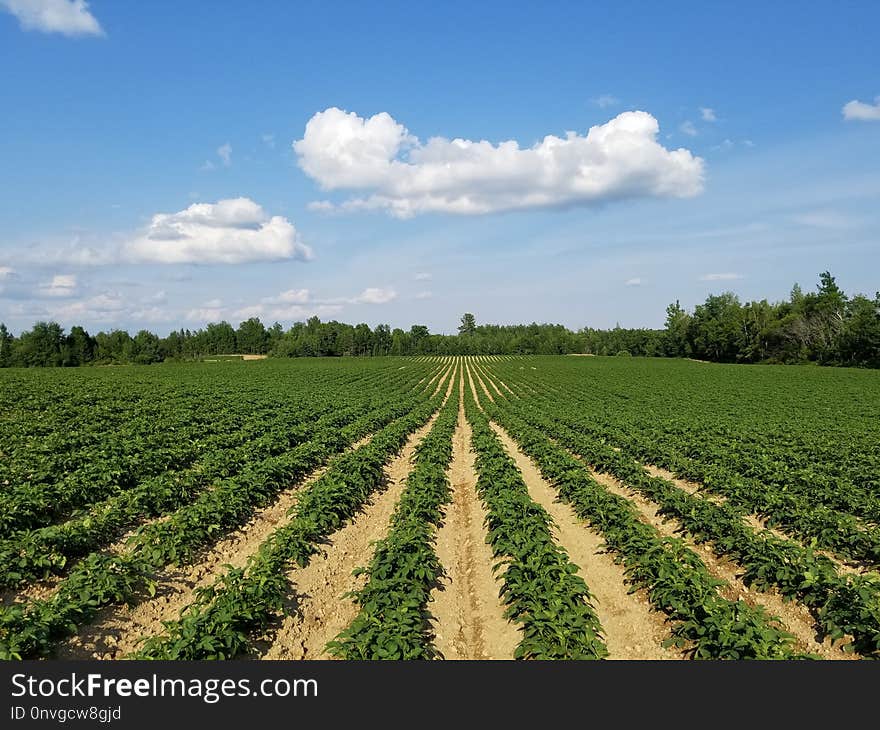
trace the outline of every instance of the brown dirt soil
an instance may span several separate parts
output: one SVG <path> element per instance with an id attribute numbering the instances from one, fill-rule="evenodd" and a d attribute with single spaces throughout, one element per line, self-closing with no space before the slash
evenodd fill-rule
<path id="1" fill-rule="evenodd" d="M 796 643 L 801 650 L 818 655 L 825 659 L 845 660 L 859 657 L 831 646 L 830 640 L 820 643 L 815 640 L 814 622 L 807 608 L 798 603 L 785 601 L 778 591 L 760 592 L 744 585 L 738 576 L 740 568 L 730 560 L 718 555 L 705 544 L 697 544 L 690 538 L 676 531 L 681 525 L 675 520 L 667 520 L 658 514 L 657 506 L 609 475 L 589 469 L 594 478 L 609 491 L 628 500 L 636 509 L 641 519 L 654 527 L 665 537 L 678 537 L 702 559 L 711 574 L 727 584 L 720 589 L 722 595 L 729 600 L 741 599 L 752 605 L 762 605 L 770 614 L 779 617 L 786 630 L 795 636 Z"/>
<path id="2" fill-rule="evenodd" d="M 453 492 L 452 502 L 447 508 L 444 522 L 438 532 L 435 550 L 446 574 L 442 587 L 433 591 L 430 607 L 435 634 L 434 645 L 446 659 L 511 659 L 520 640 L 520 629 L 503 617 L 504 608 L 499 598 L 501 582 L 493 573 L 492 566 L 495 561 L 486 539 L 484 523 L 486 512 L 476 493 L 475 454 L 470 450 L 471 430 L 465 417 L 463 407 L 464 385 L 461 381 L 459 419 L 453 438 L 453 459 L 448 473 Z"/>
<path id="3" fill-rule="evenodd" d="M 601 536 L 580 520 L 569 506 L 556 501 L 557 493 L 543 477 L 531 459 L 522 452 L 512 438 L 494 422 L 492 427 L 521 472 L 531 497 L 550 514 L 556 525 L 557 541 L 566 551 L 595 598 L 594 605 L 602 627 L 610 659 L 667 660 L 684 658 L 682 652 L 662 647 L 662 642 L 671 636 L 664 615 L 652 609 L 642 590 L 630 594 L 623 570 L 604 549 L 604 543 Z"/>
<path id="4" fill-rule="evenodd" d="M 373 543 L 383 538 L 388 532 L 390 519 L 405 487 L 406 480 L 412 468 L 412 459 L 416 448 L 433 426 L 437 416 L 436 412 L 428 422 L 409 437 L 402 451 L 385 469 L 386 486 L 357 517 L 331 536 L 322 554 L 314 557 L 305 568 L 296 568 L 288 573 L 291 589 L 283 620 L 274 635 L 266 640 L 268 646 L 263 654 L 263 659 L 327 659 L 326 646 L 357 617 L 359 607 L 345 594 L 363 587 L 367 576 L 353 576 L 354 569 L 368 564 L 373 552 Z M 454 379 L 450 379 L 446 397 L 450 395 Z"/>

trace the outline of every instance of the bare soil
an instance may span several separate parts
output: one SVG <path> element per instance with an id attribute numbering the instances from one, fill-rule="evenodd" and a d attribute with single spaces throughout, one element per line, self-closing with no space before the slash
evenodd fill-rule
<path id="1" fill-rule="evenodd" d="M 464 386 L 463 379 L 460 383 L 459 419 L 453 438 L 453 457 L 448 473 L 453 493 L 452 502 L 447 508 L 444 521 L 438 533 L 435 550 L 446 574 L 442 586 L 433 592 L 430 606 L 435 634 L 435 646 L 445 659 L 511 659 L 520 640 L 519 628 L 504 618 L 504 608 L 499 598 L 501 579 L 492 572 L 494 561 L 484 525 L 486 512 L 476 492 L 475 456 L 470 447 L 471 429 L 465 417 L 463 406 Z"/>

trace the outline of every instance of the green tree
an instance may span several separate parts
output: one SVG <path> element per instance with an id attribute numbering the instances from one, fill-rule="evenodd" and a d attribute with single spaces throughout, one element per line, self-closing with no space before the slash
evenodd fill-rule
<path id="1" fill-rule="evenodd" d="M 245 321 L 241 322 L 235 334 L 236 348 L 236 352 L 247 354 L 266 354 L 269 342 L 269 335 L 260 319 L 256 317 L 252 317 Z"/>
<path id="2" fill-rule="evenodd" d="M 475 316 L 471 313 L 465 313 L 461 319 L 461 323 L 458 328 L 459 334 L 469 336 L 475 334 L 477 325 L 476 324 Z"/>
<path id="3" fill-rule="evenodd" d="M 688 340 L 688 333 L 691 318 L 677 300 L 666 307 L 665 335 L 663 347 L 664 354 L 670 357 L 686 357 L 690 355 L 690 346 Z"/>
<path id="4" fill-rule="evenodd" d="M 9 332 L 5 324 L 0 322 L 0 367 L 10 367 L 13 363 L 13 356 L 14 338 Z"/>

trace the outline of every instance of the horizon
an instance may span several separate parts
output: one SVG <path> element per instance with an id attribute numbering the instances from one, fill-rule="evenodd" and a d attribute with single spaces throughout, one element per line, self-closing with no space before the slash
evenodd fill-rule
<path id="1" fill-rule="evenodd" d="M 662 328 L 666 305 L 678 299 L 687 310 L 724 290 L 748 300 L 781 301 L 796 283 L 811 292 L 819 272 L 830 270 L 846 293 L 873 296 L 880 263 L 880 80 L 880 50 L 874 37 L 880 5 L 784 4 L 707 8 L 691 2 L 660 8 L 555 4 L 556 13 L 535 14 L 528 6 L 447 4 L 443 9 L 387 4 L 378 12 L 355 4 L 290 6 L 284 3 L 220 4 L 208 15 L 186 8 L 63 0 L 0 0 L 0 49 L 8 107 L 16 112 L 0 118 L 0 219 L 0 320 L 17 333 L 42 320 L 86 329 L 167 332 L 259 317 L 266 326 L 309 319 L 407 328 L 424 323 L 433 334 L 453 334 L 464 311 L 490 324 L 556 323 L 571 329 Z M 460 7 L 472 22 L 458 24 Z"/>

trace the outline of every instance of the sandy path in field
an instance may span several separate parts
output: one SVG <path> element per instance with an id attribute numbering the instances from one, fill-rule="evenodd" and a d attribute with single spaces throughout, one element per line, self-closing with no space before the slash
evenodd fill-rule
<path id="1" fill-rule="evenodd" d="M 57 658 L 120 658 L 137 650 L 145 637 L 163 633 L 163 621 L 178 620 L 181 610 L 194 601 L 196 589 L 209 585 L 226 571 L 226 565 L 242 568 L 263 542 L 275 529 L 288 520 L 288 512 L 294 507 L 299 493 L 327 471 L 326 465 L 317 469 L 295 485 L 280 493 L 270 505 L 257 511 L 245 526 L 221 539 L 194 563 L 162 570 L 156 577 L 157 586 L 156 595 L 131 606 L 114 606 L 100 611 L 96 619 L 58 646 Z M 372 435 L 367 435 L 346 450 L 351 451 L 370 442 Z M 442 378 L 436 385 L 437 393 L 444 382 Z"/>
<path id="2" fill-rule="evenodd" d="M 325 650 L 327 643 L 337 637 L 357 616 L 360 607 L 346 593 L 362 588 L 368 577 L 364 575 L 354 577 L 353 570 L 368 564 L 373 554 L 373 543 L 387 535 L 391 516 L 406 486 L 406 480 L 412 468 L 412 459 L 418 445 L 430 431 L 438 416 L 436 412 L 427 423 L 410 436 L 401 452 L 385 469 L 386 486 L 357 517 L 332 535 L 327 542 L 323 553 L 313 557 L 305 568 L 296 568 L 288 573 L 291 591 L 284 617 L 263 655 L 263 659 L 330 659 Z M 453 379 L 449 380 L 446 398 L 451 395 Z"/>
<path id="3" fill-rule="evenodd" d="M 504 608 L 499 597 L 501 582 L 492 572 L 494 561 L 491 548 L 487 543 L 484 522 L 487 513 L 476 493 L 475 455 L 470 449 L 471 429 L 464 415 L 464 383 L 462 378 L 459 393 L 460 399 L 458 423 L 453 438 L 453 457 L 448 473 L 453 494 L 451 503 L 447 508 L 444 521 L 438 532 L 435 550 L 446 574 L 441 588 L 433 590 L 429 607 L 435 634 L 434 645 L 445 659 L 511 659 L 520 640 L 520 630 L 503 616 Z"/>
<path id="4" fill-rule="evenodd" d="M 829 639 L 820 644 L 815 639 L 814 621 L 807 608 L 799 603 L 786 601 L 776 590 L 761 592 L 746 586 L 738 577 L 739 567 L 728 559 L 718 555 L 706 544 L 697 544 L 685 533 L 679 532 L 680 524 L 677 520 L 665 518 L 658 514 L 658 506 L 609 475 L 598 472 L 585 466 L 595 479 L 610 492 L 627 499 L 635 508 L 640 518 L 655 528 L 663 537 L 678 537 L 702 559 L 711 575 L 727 583 L 719 589 L 722 595 L 729 600 L 743 600 L 752 605 L 762 605 L 770 614 L 780 618 L 785 629 L 795 636 L 798 647 L 803 651 L 819 655 L 824 659 L 846 659 L 859 658 L 831 646 Z"/>
<path id="5" fill-rule="evenodd" d="M 531 459 L 521 451 L 512 438 L 494 422 L 492 427 L 521 472 L 531 497 L 549 513 L 556 525 L 556 540 L 568 554 L 569 558 L 578 568 L 578 574 L 584 579 L 595 599 L 594 606 L 601 624 L 610 659 L 684 659 L 682 652 L 663 648 L 661 643 L 671 635 L 665 615 L 653 610 L 643 590 L 631 593 L 622 566 L 615 563 L 611 555 L 604 551 L 604 542 L 600 535 L 579 519 L 570 506 L 556 501 L 557 492 L 543 477 Z"/>

